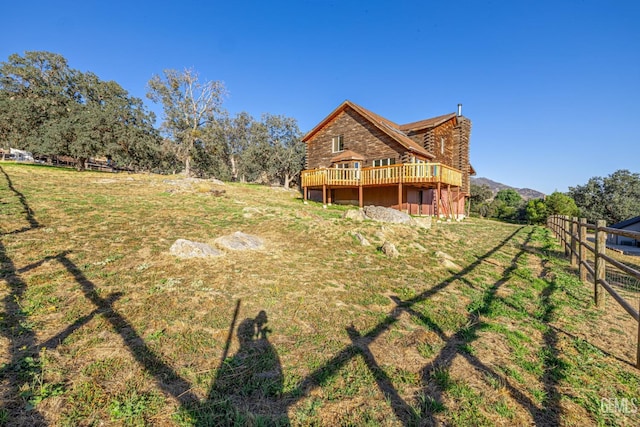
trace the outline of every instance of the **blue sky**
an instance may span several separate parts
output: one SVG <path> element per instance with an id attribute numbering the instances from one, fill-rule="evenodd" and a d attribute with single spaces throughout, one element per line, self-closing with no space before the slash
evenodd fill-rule
<path id="1" fill-rule="evenodd" d="M 531 188 L 547 193 L 586 183 L 592 176 L 606 176 L 621 168 L 640 173 L 640 2 L 608 0 L 415 1 L 332 1 L 310 0 L 286 1 L 84 1 L 57 1 L 5 2 L 2 9 L 4 17 L 0 30 L 0 62 L 12 54 L 32 50 L 46 50 L 64 55 L 72 68 L 94 72 L 104 80 L 115 80 L 157 112 L 162 111 L 145 98 L 147 80 L 166 69 L 195 68 L 203 79 L 223 81 L 230 94 L 223 105 L 233 114 L 244 110 L 257 117 L 266 112 L 296 117 L 302 131 L 308 131 L 346 98 L 395 122 L 406 123 L 455 111 L 458 102 L 463 104 L 463 114 L 472 120 L 471 161 L 478 175 L 513 186 Z"/>

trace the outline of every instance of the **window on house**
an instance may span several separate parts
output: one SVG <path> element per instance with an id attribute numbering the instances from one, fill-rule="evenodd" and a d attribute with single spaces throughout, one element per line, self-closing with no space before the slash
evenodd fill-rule
<path id="1" fill-rule="evenodd" d="M 340 136 L 333 137 L 332 140 L 332 152 L 340 152 L 344 150 L 344 140 L 343 135 L 338 135 Z"/>
<path id="2" fill-rule="evenodd" d="M 352 162 L 354 163 L 348 162 L 340 162 L 342 163 L 337 163 L 333 166 L 336 168 L 352 168 L 359 169 L 360 167 L 360 162 Z"/>
<path id="3" fill-rule="evenodd" d="M 445 141 L 444 137 L 441 137 L 440 141 L 441 143 L 441 154 L 444 154 L 445 150 Z"/>
<path id="4" fill-rule="evenodd" d="M 385 166 L 395 164 L 395 158 L 388 158 L 384 159 L 373 160 L 373 165 L 374 167 L 381 166 Z"/>

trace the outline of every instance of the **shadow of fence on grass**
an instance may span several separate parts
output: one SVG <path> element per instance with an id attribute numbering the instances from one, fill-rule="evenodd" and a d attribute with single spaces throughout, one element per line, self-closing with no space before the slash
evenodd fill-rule
<path id="1" fill-rule="evenodd" d="M 7 284 L 9 292 L 3 300 L 4 317 L 0 329 L 3 336 L 8 342 L 9 362 L 0 369 L 0 380 L 7 385 L 0 394 L 0 414 L 15 425 L 46 426 L 46 421 L 29 400 L 31 396 L 25 395 L 23 391 L 41 374 L 39 355 L 42 349 L 55 349 L 68 337 L 99 314 L 104 314 L 107 320 L 120 335 L 134 357 L 143 368 L 155 378 L 158 388 L 182 402 L 186 402 L 199 399 L 191 391 L 191 384 L 184 380 L 169 366 L 163 362 L 145 343 L 126 319 L 113 308 L 114 303 L 120 296 L 119 292 L 105 297 L 100 296 L 93 282 L 88 279 L 69 257 L 70 251 L 47 257 L 19 269 L 7 253 L 4 243 L 0 240 L 0 261 L 2 265 L 1 277 Z M 50 261 L 57 261 L 69 272 L 80 286 L 84 295 L 95 307 L 92 312 L 79 318 L 62 331 L 42 343 L 38 343 L 35 332 L 29 321 L 29 316 L 21 306 L 27 286 L 21 275 L 37 268 Z M 17 197 L 22 209 L 22 214 L 29 225 L 16 230 L 3 231 L 2 236 L 25 233 L 40 226 L 25 196 L 15 188 L 8 174 L 0 167 L 12 196 Z"/>
<path id="2" fill-rule="evenodd" d="M 63 343 L 65 339 L 87 324 L 98 315 L 102 315 L 120 337 L 141 368 L 153 378 L 157 387 L 167 396 L 171 396 L 188 412 L 193 412 L 195 425 L 211 425 L 212 419 L 207 409 L 220 409 L 221 402 L 227 405 L 227 418 L 222 419 L 222 424 L 234 424 L 232 417 L 240 414 L 239 408 L 229 403 L 224 393 L 230 389 L 228 372 L 228 366 L 234 366 L 242 371 L 249 360 L 260 366 L 267 357 L 272 363 L 272 371 L 256 370 L 255 375 L 244 378 L 258 383 L 257 388 L 261 389 L 267 384 L 272 396 L 279 396 L 281 392 L 282 372 L 276 352 L 267 340 L 266 313 L 261 311 L 255 319 L 245 319 L 241 324 L 244 328 L 239 330 L 237 336 L 242 338 L 239 353 L 227 361 L 225 356 L 228 351 L 239 306 L 238 302 L 216 380 L 212 384 L 207 397 L 203 402 L 193 391 L 193 385 L 183 378 L 151 349 L 124 316 L 114 308 L 114 303 L 122 296 L 118 292 L 102 297 L 96 286 L 70 258 L 71 251 L 64 251 L 52 256 L 48 256 L 26 266 L 18 268 L 8 254 L 4 242 L 0 240 L 1 278 L 6 282 L 9 292 L 3 300 L 3 314 L 1 334 L 7 340 L 10 361 L 0 368 L 0 379 L 5 386 L 0 393 L 0 419 L 7 419 L 12 425 L 39 426 L 47 425 L 46 420 L 23 391 L 31 386 L 41 372 L 39 356 L 42 349 L 55 349 Z M 74 282 L 78 284 L 84 296 L 95 308 L 89 313 L 80 317 L 61 331 L 43 342 L 38 343 L 35 332 L 29 321 L 29 315 L 22 309 L 27 283 L 21 276 L 50 262 L 58 262 L 73 278 Z M 0 166 L 12 196 L 17 197 L 22 210 L 21 215 L 30 224 L 17 230 L 4 231 L 1 236 L 25 233 L 40 226 L 25 196 L 14 188 L 11 179 Z M 247 325 L 255 327 L 256 336 L 246 337 Z M 284 411 L 280 416 L 281 423 L 288 424 L 286 417 L 286 405 L 281 405 Z"/>
<path id="3" fill-rule="evenodd" d="M 38 374 L 38 364 L 36 348 L 37 342 L 35 332 L 29 322 L 27 313 L 25 313 L 20 304 L 27 288 L 26 284 L 17 273 L 16 267 L 8 255 L 4 244 L 0 241 L 0 262 L 2 266 L 2 278 L 8 287 L 9 291 L 3 300 L 3 314 L 0 326 L 0 333 L 8 343 L 7 347 L 9 362 L 0 368 L 0 382 L 3 386 L 0 395 L 0 409 L 5 419 L 16 421 L 23 425 L 41 426 L 46 424 L 41 414 L 34 408 L 25 407 L 24 403 L 28 403 L 28 397 L 23 394 L 24 386 L 33 382 Z"/>
<path id="4" fill-rule="evenodd" d="M 476 340 L 483 324 L 479 316 L 488 314 L 492 305 L 499 299 L 502 304 L 510 305 L 496 295 L 498 290 L 507 283 L 511 276 L 517 270 L 519 261 L 526 253 L 525 248 L 531 237 L 531 231 L 522 245 L 522 249 L 513 258 L 509 267 L 505 269 L 500 279 L 495 282 L 484 294 L 481 304 L 469 312 L 465 326 L 448 339 L 440 328 L 430 327 L 446 344 L 440 351 L 433 361 L 423 368 L 423 385 L 433 385 L 423 391 L 427 395 L 432 390 L 430 397 L 439 403 L 443 402 L 442 397 L 448 386 L 441 378 L 437 378 L 438 373 L 446 372 L 450 368 L 455 357 L 462 357 L 482 375 L 502 379 L 502 384 L 517 403 L 528 412 L 536 425 L 558 425 L 560 412 L 558 404 L 557 379 L 557 365 L 544 360 L 543 377 L 539 379 L 545 390 L 547 396 L 540 406 L 515 387 L 504 377 L 467 350 L 465 346 Z M 549 299 L 556 286 L 551 281 L 545 288 L 542 293 L 541 307 L 544 313 L 540 321 L 549 322 L 554 308 Z M 544 344 L 552 355 L 557 355 L 557 338 L 553 329 L 547 328 L 544 337 Z M 408 308 L 411 315 L 420 319 L 424 324 L 433 325 L 433 321 L 424 314 Z M 467 274 L 460 274 L 453 277 L 457 280 L 461 280 L 469 286 L 474 286 L 463 277 Z M 432 415 L 423 408 L 421 418 L 427 418 Z M 520 307 L 510 306 L 513 310 L 522 311 Z M 553 370 L 554 376 L 548 373 Z"/>
<path id="5" fill-rule="evenodd" d="M 2 333 L 10 343 L 10 363 L 0 370 L 0 375 L 11 385 L 2 395 L 4 405 L 10 416 L 22 417 L 25 412 L 24 400 L 20 395 L 21 386 L 31 379 L 19 377 L 20 365 L 27 356 L 37 360 L 39 351 L 44 348 L 53 349 L 97 315 L 101 313 L 121 337 L 128 350 L 143 370 L 153 377 L 156 385 L 165 395 L 174 398 L 191 417 L 194 425 L 231 425 L 247 417 L 255 421 L 255 414 L 243 412 L 242 402 L 230 398 L 232 391 L 222 373 L 231 366 L 241 365 L 253 351 L 260 350 L 258 359 L 269 359 L 273 365 L 273 372 L 281 371 L 277 355 L 266 339 L 266 334 L 253 340 L 241 341 L 239 353 L 228 362 L 226 357 L 238 312 L 238 305 L 234 314 L 221 364 L 204 401 L 193 390 L 193 385 L 182 377 L 149 347 L 128 321 L 113 306 L 121 294 L 112 294 L 102 298 L 94 284 L 70 258 L 70 252 L 62 252 L 18 269 L 7 254 L 4 246 L 0 241 L 0 257 L 3 264 L 3 277 L 9 285 L 10 293 L 4 300 L 5 318 Z M 289 425 L 287 414 L 288 408 L 310 395 L 313 390 L 324 385 L 355 357 L 361 357 L 372 374 L 377 386 L 396 417 L 404 425 L 437 425 L 435 404 L 413 405 L 402 397 L 390 378 L 376 360 L 369 346 L 399 320 L 402 313 L 406 313 L 434 332 L 445 344 L 431 363 L 422 369 L 422 394 L 428 399 L 423 402 L 434 402 L 442 406 L 446 388 L 434 381 L 433 374 L 436 370 L 449 369 L 455 357 L 462 357 L 481 374 L 502 377 L 499 373 L 475 356 L 464 350 L 464 346 L 476 339 L 482 325 L 480 318 L 498 298 L 497 292 L 509 279 L 526 252 L 531 233 L 518 245 L 519 251 L 497 281 L 485 291 L 481 304 L 470 311 L 467 318 L 467 325 L 449 337 L 431 317 L 413 308 L 458 281 L 474 287 L 466 277 L 485 261 L 513 241 L 524 228 L 519 228 L 461 271 L 411 299 L 404 300 L 394 297 L 395 308 L 376 326 L 366 333 L 359 332 L 353 325 L 345 327 L 351 342 L 319 368 L 309 374 L 287 393 L 283 393 L 277 381 L 255 386 L 265 392 L 259 396 L 273 408 L 262 420 L 268 424 Z M 90 313 L 77 319 L 53 337 L 42 343 L 37 343 L 34 331 L 24 327 L 28 318 L 19 305 L 27 285 L 20 275 L 38 267 L 48 261 L 57 261 L 79 285 L 85 297 L 95 307 Z M 506 380 L 504 386 L 516 403 L 528 411 L 535 424 L 555 425 L 561 420 L 557 382 L 562 375 L 562 366 L 557 359 L 557 331 L 551 327 L 546 327 L 542 337 L 546 348 L 541 381 L 546 396 L 541 404 L 537 404 Z M 548 326 L 554 309 L 550 296 L 557 290 L 553 281 L 547 281 L 540 297 L 541 316 L 537 319 Z M 40 227 L 25 197 L 14 188 L 9 177 L 3 170 L 9 188 L 19 200 L 29 226 L 11 233 L 25 232 Z M 37 410 L 29 411 L 32 425 L 44 425 L 45 421 Z M 254 327 L 263 320 L 246 318 L 241 325 Z M 238 329 L 237 335 L 240 339 L 244 330 Z M 222 410 L 225 416 L 217 419 Z M 247 397 L 241 393 L 237 399 Z"/>
<path id="6" fill-rule="evenodd" d="M 20 204 L 21 204 L 24 217 L 29 224 L 29 225 L 17 230 L 10 231 L 1 233 L 4 234 L 16 234 L 28 231 L 40 227 L 40 225 L 36 219 L 33 211 L 27 202 L 26 198 L 23 193 L 22 193 L 15 188 L 11 179 L 4 169 L 0 166 L 0 171 L 4 176 L 8 188 L 13 195 L 13 196 L 18 198 Z"/>
<path id="7" fill-rule="evenodd" d="M 0 239 L 0 278 L 4 280 L 9 291 L 3 300 L 3 315 L 0 321 L 0 333 L 8 343 L 7 347 L 9 362 L 0 368 L 0 384 L 4 385 L 0 394 L 0 409 L 3 415 L 9 420 L 19 420 L 26 425 L 40 426 L 45 424 L 44 418 L 35 408 L 26 413 L 21 404 L 26 398 L 20 394 L 24 385 L 33 380 L 37 372 L 37 359 L 34 359 L 33 350 L 36 345 L 36 335 L 28 320 L 28 316 L 20 305 L 27 287 L 26 283 L 22 280 L 13 261 L 8 255 L 4 242 Z M 1 166 L 0 171 L 3 175 L 11 198 L 17 198 L 22 208 L 22 214 L 29 225 L 15 230 L 3 230 L 0 236 L 20 234 L 41 227 L 24 195 L 14 187 L 12 180 Z M 2 204 L 10 204 L 10 202 L 2 200 Z"/>
<path id="8" fill-rule="evenodd" d="M 387 317 L 369 332 L 362 334 L 352 326 L 346 328 L 352 343 L 339 352 L 322 366 L 310 374 L 292 391 L 285 398 L 292 399 L 291 404 L 309 395 L 314 388 L 321 386 L 339 371 L 353 357 L 361 356 L 376 381 L 378 387 L 398 419 L 406 426 L 439 424 L 435 417 L 436 410 L 443 405 L 443 387 L 433 383 L 432 373 L 436 370 L 448 369 L 456 356 L 464 357 L 479 373 L 499 378 L 503 376 L 475 356 L 463 350 L 465 345 L 477 338 L 477 333 L 482 325 L 479 319 L 480 314 L 486 311 L 495 300 L 498 289 L 508 281 L 512 273 L 517 269 L 519 260 L 524 256 L 532 232 L 527 236 L 519 251 L 511 261 L 511 265 L 503 272 L 502 277 L 486 291 L 481 305 L 470 312 L 465 326 L 450 337 L 429 317 L 413 308 L 417 304 L 426 300 L 445 289 L 457 279 L 473 287 L 465 278 L 483 262 L 511 242 L 523 228 L 519 228 L 496 246 L 460 272 L 413 298 L 403 301 L 396 297 L 392 298 L 397 306 Z M 438 335 L 445 344 L 434 360 L 424 368 L 422 377 L 424 404 L 415 406 L 403 399 L 393 385 L 391 380 L 380 367 L 369 347 L 373 342 L 398 321 L 402 312 L 406 312 Z M 543 377 L 539 379 L 543 385 L 546 397 L 539 406 L 517 388 L 505 380 L 504 385 L 513 399 L 528 412 L 536 425 L 557 425 L 560 420 L 559 396 L 557 388 L 557 381 L 562 375 L 562 366 L 556 358 L 558 352 L 556 330 L 548 326 L 543 338 L 547 356 L 543 362 Z M 550 322 L 554 307 L 549 300 L 555 289 L 555 285 L 551 280 L 541 294 L 542 323 Z M 517 306 L 512 309 L 521 310 Z"/>

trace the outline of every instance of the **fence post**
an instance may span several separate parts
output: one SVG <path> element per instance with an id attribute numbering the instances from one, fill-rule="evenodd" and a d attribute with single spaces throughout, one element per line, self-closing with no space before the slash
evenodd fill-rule
<path id="1" fill-rule="evenodd" d="M 550 229 L 553 233 L 552 220 L 552 216 L 548 216 L 546 221 L 546 225 L 548 229 Z"/>
<path id="2" fill-rule="evenodd" d="M 569 221 L 568 216 L 564 215 L 563 218 L 563 240 L 565 252 L 565 256 L 569 257 L 570 255 L 570 250 L 569 231 L 570 233 L 569 225 Z"/>
<path id="3" fill-rule="evenodd" d="M 637 339 L 638 337 L 637 344 L 637 353 L 636 366 L 639 370 L 640 368 L 640 319 L 638 322 L 638 334 Z M 640 303 L 639 306 L 639 311 L 638 311 L 640 314 Z"/>
<path id="4" fill-rule="evenodd" d="M 564 226 L 564 216 L 560 215 L 558 219 L 558 223 L 559 235 L 560 243 L 565 254 L 566 255 L 565 237 Z"/>
<path id="5" fill-rule="evenodd" d="M 571 217 L 570 227 L 571 237 L 570 235 L 571 249 L 571 266 L 576 268 L 578 259 L 577 240 L 577 229 L 578 225 L 576 217 Z"/>
<path id="6" fill-rule="evenodd" d="M 587 283 L 587 270 L 585 267 L 586 259 L 586 255 L 587 251 L 584 245 L 586 244 L 587 240 L 586 236 L 587 234 L 587 228 L 586 226 L 587 222 L 586 218 L 581 218 L 578 226 L 579 228 L 579 242 L 578 240 L 579 248 L 579 273 L 580 279 L 583 283 Z"/>
<path id="7" fill-rule="evenodd" d="M 600 229 L 606 226 L 605 220 L 598 220 L 596 226 L 596 243 L 595 266 L 594 289 L 594 301 L 597 307 L 602 307 L 604 303 L 604 290 L 598 282 L 601 280 L 605 280 L 606 274 L 606 262 L 602 256 L 606 254 L 606 233 Z"/>
<path id="8" fill-rule="evenodd" d="M 636 366 L 639 370 L 640 368 L 640 319 L 638 322 L 638 334 L 637 339 L 638 337 L 637 344 L 637 353 Z M 639 306 L 639 311 L 638 311 L 640 314 L 640 303 Z"/>

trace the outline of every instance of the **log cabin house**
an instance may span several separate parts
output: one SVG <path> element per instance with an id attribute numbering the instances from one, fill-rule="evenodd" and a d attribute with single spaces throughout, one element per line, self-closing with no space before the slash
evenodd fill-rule
<path id="1" fill-rule="evenodd" d="M 322 201 L 324 205 L 334 203 L 338 204 L 371 205 L 390 207 L 415 215 L 425 215 L 460 218 L 464 216 L 465 199 L 470 195 L 470 175 L 476 174 L 469 162 L 469 149 L 471 121 L 462 115 L 460 103 L 457 112 L 402 125 L 398 125 L 348 100 L 339 106 L 303 137 L 306 144 L 306 165 L 300 176 L 304 200 Z"/>

